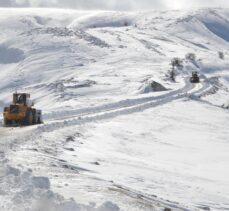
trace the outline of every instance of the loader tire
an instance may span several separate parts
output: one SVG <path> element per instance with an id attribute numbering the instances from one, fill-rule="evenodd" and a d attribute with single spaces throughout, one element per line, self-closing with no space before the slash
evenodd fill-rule
<path id="1" fill-rule="evenodd" d="M 37 124 L 42 124 L 41 119 L 39 116 L 38 119 Z"/>
<path id="2" fill-rule="evenodd" d="M 36 115 L 36 110 L 32 110 L 32 115 L 33 115 L 32 119 L 32 123 L 33 125 L 37 124 Z"/>
<path id="3" fill-rule="evenodd" d="M 9 126 L 12 125 L 12 121 L 10 120 L 4 119 L 4 124 L 5 126 Z"/>
<path id="4" fill-rule="evenodd" d="M 26 116 L 25 117 L 21 123 L 23 126 L 26 126 L 34 124 L 33 123 L 33 113 L 31 109 L 28 109 L 26 112 Z"/>

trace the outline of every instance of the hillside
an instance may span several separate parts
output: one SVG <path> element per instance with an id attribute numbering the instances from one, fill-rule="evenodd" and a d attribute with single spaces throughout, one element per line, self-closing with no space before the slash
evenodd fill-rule
<path id="1" fill-rule="evenodd" d="M 176 11 L 126 12 L 62 10 L 52 9 L 0 9 L 0 111 L 11 102 L 11 96 L 14 91 L 30 93 L 35 102 L 36 107 L 43 110 L 44 124 L 37 126 L 9 128 L 0 126 L 0 203 L 1 211 L 10 210 L 24 211 L 45 210 L 71 211 L 86 210 L 110 211 L 123 210 L 139 211 L 144 210 L 162 210 L 167 207 L 177 210 L 229 210 L 229 171 L 226 167 L 229 163 L 229 133 L 228 129 L 229 117 L 229 9 L 209 9 Z M 171 62 L 177 56 L 183 65 L 175 67 L 175 82 L 170 79 Z M 193 71 L 197 71 L 202 81 L 198 84 L 190 84 L 189 79 Z M 197 57 L 193 60 L 185 57 L 191 53 Z M 223 53 L 224 58 L 219 58 L 219 52 Z M 153 86 L 154 82 L 158 83 L 159 87 Z"/>

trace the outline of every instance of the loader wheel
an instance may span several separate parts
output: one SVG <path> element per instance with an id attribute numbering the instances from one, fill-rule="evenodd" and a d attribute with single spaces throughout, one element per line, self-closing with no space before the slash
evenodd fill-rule
<path id="1" fill-rule="evenodd" d="M 33 114 L 31 109 L 28 109 L 26 112 L 26 116 L 25 117 L 21 123 L 21 124 L 25 126 L 32 125 L 33 123 Z"/>
<path id="2" fill-rule="evenodd" d="M 33 111 L 32 114 L 33 118 L 32 116 L 32 124 L 35 124 L 33 125 L 37 124 L 36 115 L 36 111 Z"/>
<path id="3" fill-rule="evenodd" d="M 4 119 L 4 124 L 5 126 L 9 126 L 12 125 L 12 121 L 10 120 Z"/>
<path id="4" fill-rule="evenodd" d="M 42 124 L 41 119 L 39 116 L 38 119 L 37 124 Z"/>

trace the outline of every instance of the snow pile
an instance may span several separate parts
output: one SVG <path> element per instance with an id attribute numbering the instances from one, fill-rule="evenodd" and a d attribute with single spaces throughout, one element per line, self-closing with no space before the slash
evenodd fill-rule
<path id="1" fill-rule="evenodd" d="M 84 205 L 76 203 L 73 199 L 67 200 L 63 197 L 58 194 L 54 193 L 50 188 L 50 180 L 46 177 L 37 177 L 33 176 L 31 170 L 23 171 L 16 168 L 10 166 L 3 162 L 0 167 L 0 199 L 1 203 L 0 208 L 1 211 L 118 211 L 120 210 L 117 205 L 116 205 L 111 202 L 106 202 L 100 206 L 96 208 L 95 202 L 89 205 Z"/>
<path id="2" fill-rule="evenodd" d="M 69 26 L 71 28 L 95 28 L 114 27 L 126 27 L 132 25 L 134 21 L 134 16 L 130 14 L 106 12 L 101 13 L 101 11 L 98 15 L 97 13 L 81 17 L 73 21 Z"/>

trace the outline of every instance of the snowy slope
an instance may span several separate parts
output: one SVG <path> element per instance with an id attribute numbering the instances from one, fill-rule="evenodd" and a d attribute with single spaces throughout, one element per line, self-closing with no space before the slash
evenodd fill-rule
<path id="1" fill-rule="evenodd" d="M 163 210 L 166 206 L 176 210 L 229 210 L 229 172 L 227 168 L 229 161 L 228 149 L 229 145 L 228 123 L 229 89 L 229 9 L 211 9 L 176 11 L 127 12 L 56 10 L 48 9 L 0 9 L 0 109 L 9 104 L 12 92 L 17 91 L 29 92 L 36 103 L 36 107 L 44 110 L 44 125 L 21 128 L 0 128 L 0 153 L 1 157 L 0 168 L 0 204 L 1 210 L 44 210 L 97 210 L 101 211 L 132 210 Z M 183 61 L 183 68 L 176 68 L 176 82 L 171 81 L 168 76 L 171 60 L 177 56 Z M 197 71 L 201 77 L 201 83 L 196 85 L 188 83 L 192 71 Z M 164 91 L 155 92 L 155 87 L 150 87 L 153 81 L 159 83 Z M 187 53 L 196 53 L 195 62 L 184 58 Z M 225 59 L 219 58 L 218 51 L 223 52 Z"/>

